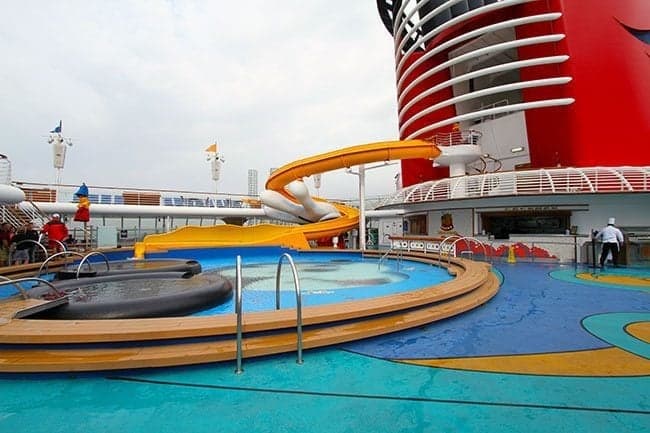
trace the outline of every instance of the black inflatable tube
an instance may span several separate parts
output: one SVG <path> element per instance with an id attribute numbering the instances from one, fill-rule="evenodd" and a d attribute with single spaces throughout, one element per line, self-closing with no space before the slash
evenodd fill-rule
<path id="1" fill-rule="evenodd" d="M 54 283 L 58 290 L 70 293 L 77 289 L 83 290 L 84 286 L 115 281 L 149 280 L 160 280 L 161 284 L 182 284 L 189 278 L 196 287 L 176 293 L 165 294 L 147 297 L 96 302 L 76 302 L 73 294 L 71 302 L 38 313 L 29 317 L 41 319 L 114 319 L 137 318 L 169 317 L 186 315 L 222 304 L 231 298 L 233 290 L 231 282 L 215 274 L 194 276 L 189 272 L 153 272 L 149 273 L 112 275 L 74 280 L 59 281 Z M 47 292 L 47 287 L 37 287 L 30 290 L 30 296 L 39 297 Z"/>
<path id="2" fill-rule="evenodd" d="M 85 262 L 79 274 L 79 278 L 84 278 L 116 274 L 152 273 L 150 272 L 172 272 L 176 271 L 185 272 L 190 272 L 193 274 L 199 274 L 203 271 L 201 265 L 197 260 L 177 259 L 146 259 L 144 260 L 129 260 L 109 261 L 109 270 L 106 270 L 106 264 L 102 261 L 98 261 L 90 263 L 90 268 Z M 64 268 L 56 272 L 56 279 L 61 280 L 76 279 L 77 273 L 78 262 L 75 264 Z"/>

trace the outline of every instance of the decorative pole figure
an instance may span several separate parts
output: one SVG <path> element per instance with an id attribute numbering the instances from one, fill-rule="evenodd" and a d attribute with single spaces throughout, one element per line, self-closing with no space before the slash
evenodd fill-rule
<path id="1" fill-rule="evenodd" d="M 205 151 L 207 154 L 206 160 L 211 163 L 211 170 L 212 178 L 215 182 L 215 194 L 218 190 L 217 184 L 220 178 L 221 166 L 223 162 L 225 162 L 224 158 L 219 154 L 218 149 L 217 143 L 215 142 L 206 148 Z"/>
<path id="2" fill-rule="evenodd" d="M 84 182 L 74 194 L 78 197 L 79 202 L 76 212 L 73 219 L 75 221 L 84 222 L 84 249 L 87 250 L 90 248 L 88 243 L 89 239 L 88 235 L 87 224 L 90 219 L 90 202 L 88 196 L 88 188 Z"/>
<path id="3" fill-rule="evenodd" d="M 53 164 L 56 171 L 56 176 L 55 180 L 57 196 L 59 191 L 59 186 L 61 183 L 62 172 L 64 168 L 67 147 L 72 147 L 72 141 L 63 137 L 62 132 L 62 121 L 60 121 L 58 125 L 54 129 L 50 131 L 50 135 L 48 140 L 48 144 L 52 144 L 53 156 Z"/>

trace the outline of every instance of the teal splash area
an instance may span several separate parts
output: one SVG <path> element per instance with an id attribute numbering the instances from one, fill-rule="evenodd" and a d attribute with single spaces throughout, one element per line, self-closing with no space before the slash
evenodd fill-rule
<path id="1" fill-rule="evenodd" d="M 236 374 L 234 361 L 193 367 L 81 374 L 0 376 L 0 431 L 13 432 L 274 432 L 590 432 L 650 432 L 650 364 L 647 340 L 621 331 L 626 324 L 650 324 L 650 301 L 648 292 L 579 283 L 552 278 L 551 273 L 569 268 L 553 265 L 516 263 L 495 265 L 503 280 L 500 292 L 490 302 L 465 314 L 415 329 L 337 346 L 304 352 L 304 364 L 297 364 L 295 354 L 244 360 L 242 374 Z M 412 359 L 482 358 L 499 356 L 608 350 L 620 349 L 637 359 L 642 370 L 632 375 L 575 376 L 571 375 L 509 373 L 412 365 L 400 361 Z"/>

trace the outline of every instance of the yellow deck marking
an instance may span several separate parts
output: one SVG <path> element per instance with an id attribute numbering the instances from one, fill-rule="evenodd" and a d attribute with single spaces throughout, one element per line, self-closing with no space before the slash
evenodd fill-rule
<path id="1" fill-rule="evenodd" d="M 494 372 L 566 376 L 604 376 L 608 377 L 621 376 L 637 376 L 650 375 L 650 360 L 632 354 L 617 348 L 607 348 L 603 349 L 559 353 L 463 358 L 431 359 L 401 361 L 408 363 L 426 366 L 466 370 Z"/>
<path id="2" fill-rule="evenodd" d="M 650 343 L 650 322 L 641 322 L 639 323 L 635 323 L 628 325 L 625 329 L 628 333 L 637 338 L 647 343 Z"/>
<path id="3" fill-rule="evenodd" d="M 610 284 L 624 285 L 650 288 L 650 279 L 646 277 L 638 277 L 627 275 L 615 275 L 605 274 L 577 273 L 575 277 L 587 281 L 600 282 Z"/>

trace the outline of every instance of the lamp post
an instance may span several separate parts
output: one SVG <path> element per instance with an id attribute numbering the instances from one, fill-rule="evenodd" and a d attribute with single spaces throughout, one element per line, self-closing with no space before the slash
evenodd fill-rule
<path id="1" fill-rule="evenodd" d="M 215 181 L 215 195 L 218 191 L 218 187 L 217 185 L 220 178 L 221 166 L 225 161 L 218 151 L 218 147 L 216 142 L 206 148 L 205 151 L 207 154 L 206 161 L 211 162 L 211 172 L 213 181 Z"/>
<path id="2" fill-rule="evenodd" d="M 57 126 L 51 131 L 47 142 L 52 145 L 53 155 L 53 165 L 56 171 L 55 181 L 57 200 L 59 200 L 59 189 L 62 178 L 62 172 L 64 168 L 67 148 L 72 146 L 72 141 L 63 137 L 62 132 L 62 121 L 60 121 L 58 126 Z"/>

